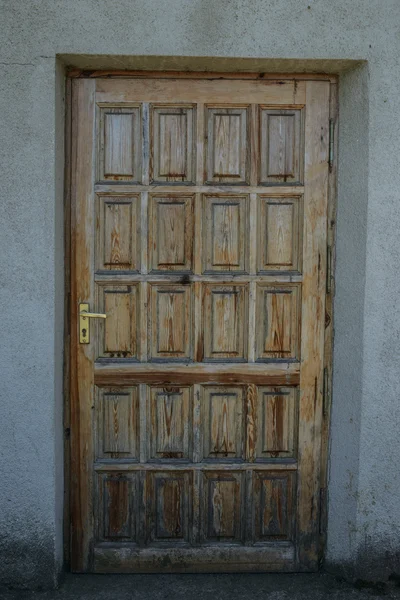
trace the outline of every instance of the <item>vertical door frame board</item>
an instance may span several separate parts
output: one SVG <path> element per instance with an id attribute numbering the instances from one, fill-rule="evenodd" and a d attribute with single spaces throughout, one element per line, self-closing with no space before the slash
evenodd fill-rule
<path id="1" fill-rule="evenodd" d="M 327 522 L 328 484 L 329 474 L 328 469 L 332 391 L 333 369 L 334 318 L 333 303 L 335 291 L 336 230 L 337 196 L 338 133 L 339 129 L 338 80 L 330 83 L 330 103 L 329 114 L 331 126 L 331 136 L 333 133 L 333 152 L 328 177 L 327 245 L 329 249 L 328 258 L 328 265 L 325 313 L 324 377 L 324 393 L 321 438 L 320 502 L 319 556 L 319 564 L 323 563 L 327 539 Z"/>
<path id="2" fill-rule="evenodd" d="M 71 407 L 70 397 L 71 383 L 71 373 L 70 369 L 71 359 L 71 341 L 70 337 L 71 331 L 70 307 L 71 301 L 71 184 L 72 122 L 72 79 L 67 77 L 65 83 L 65 159 L 64 182 L 64 346 L 63 369 L 64 391 L 63 429 L 64 435 L 63 445 L 64 449 L 64 497 L 63 541 L 64 567 L 70 571 L 70 537 L 71 521 L 70 504 L 71 472 L 71 455 L 70 432 L 71 417 L 70 413 Z"/>
<path id="3" fill-rule="evenodd" d="M 320 503 L 319 562 L 323 562 L 326 544 L 328 494 L 327 494 L 332 378 L 332 365 L 334 330 L 333 309 L 336 238 L 337 184 L 338 137 L 338 77 L 324 74 L 272 74 L 244 73 L 214 73 L 115 71 L 95 71 L 89 72 L 75 69 L 67 73 L 65 85 L 65 160 L 64 183 L 64 339 L 63 379 L 64 395 L 64 509 L 63 534 L 64 566 L 69 571 L 71 560 L 71 429 L 71 354 L 73 348 L 71 341 L 71 287 L 72 279 L 71 258 L 72 230 L 71 226 L 72 146 L 72 115 L 73 111 L 72 94 L 72 79 L 105 77 L 154 78 L 213 78 L 240 79 L 299 80 L 325 80 L 330 82 L 330 117 L 333 121 L 334 143 L 334 155 L 328 178 L 327 243 L 330 249 L 330 259 L 331 263 L 328 267 L 329 285 L 326 295 L 326 310 L 324 356 L 323 360 L 324 370 L 324 402 L 321 435 Z"/>

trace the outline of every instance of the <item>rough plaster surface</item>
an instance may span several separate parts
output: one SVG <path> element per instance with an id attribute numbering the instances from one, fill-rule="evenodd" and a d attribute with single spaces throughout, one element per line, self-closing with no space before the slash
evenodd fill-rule
<path id="1" fill-rule="evenodd" d="M 254 68 L 288 71 L 335 71 L 340 73 L 341 120 L 335 320 L 334 380 L 330 472 L 327 564 L 378 578 L 399 570 L 400 526 L 399 352 L 400 320 L 399 236 L 400 42 L 400 2 L 396 0 L 334 0 L 168 0 L 168 11 L 161 0 L 0 0 L 0 135 L 2 218 L 0 222 L 0 333 L 1 345 L 0 368 L 0 579 L 20 585 L 54 585 L 62 561 L 62 362 L 63 266 L 62 233 L 63 92 L 61 63 L 98 68 L 144 68 L 155 63 L 161 68 L 235 69 L 235 56 L 242 71 L 254 59 Z"/>
<path id="2" fill-rule="evenodd" d="M 395 582 L 372 584 L 360 581 L 353 586 L 330 575 L 329 574 L 238 574 L 180 575 L 68 575 L 57 590 L 49 590 L 40 592 L 15 590 L 0 588 L 0 596 L 2 600 L 183 600 L 201 594 L 201 600 L 380 600 L 383 594 L 388 600 L 400 600 L 400 589 Z"/>

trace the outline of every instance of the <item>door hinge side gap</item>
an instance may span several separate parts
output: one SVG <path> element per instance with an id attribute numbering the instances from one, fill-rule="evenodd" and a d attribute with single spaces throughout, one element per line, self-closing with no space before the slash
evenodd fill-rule
<path id="1" fill-rule="evenodd" d="M 329 371 L 328 367 L 325 367 L 323 373 L 323 415 L 324 419 L 327 416 L 329 408 L 330 403 L 329 376 Z"/>
<path id="2" fill-rule="evenodd" d="M 326 292 L 328 295 L 331 294 L 332 290 L 332 249 L 331 245 L 327 245 L 327 252 L 326 257 L 327 255 L 326 274 Z"/>
<path id="3" fill-rule="evenodd" d="M 320 488 L 319 503 L 320 504 L 319 509 L 319 535 L 325 535 L 326 531 L 326 523 L 327 525 L 326 516 L 326 499 L 327 501 L 326 487 Z"/>
<path id="4" fill-rule="evenodd" d="M 328 161 L 329 167 L 329 172 L 332 172 L 334 159 L 334 135 L 335 121 L 332 117 L 329 120 L 329 157 Z"/>

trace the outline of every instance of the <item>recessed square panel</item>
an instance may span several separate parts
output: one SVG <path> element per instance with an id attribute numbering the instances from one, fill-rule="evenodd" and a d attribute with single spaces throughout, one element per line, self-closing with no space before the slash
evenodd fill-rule
<path id="1" fill-rule="evenodd" d="M 300 286 L 296 284 L 271 285 L 267 284 L 257 284 L 256 313 L 256 360 L 299 360 L 300 348 L 299 344 L 300 336 Z"/>
<path id="2" fill-rule="evenodd" d="M 282 197 L 258 196 L 258 249 L 257 268 L 260 273 L 269 272 L 292 271 L 301 272 L 302 238 L 302 224 L 301 197 Z"/>
<path id="3" fill-rule="evenodd" d="M 99 131 L 98 142 L 98 180 L 106 182 L 139 182 L 141 178 L 141 155 L 142 151 L 141 140 L 141 119 L 139 106 L 123 107 L 109 105 L 111 106 L 100 106 L 98 114 Z"/>
<path id="4" fill-rule="evenodd" d="M 193 324 L 192 307 L 192 286 L 175 284 L 150 284 L 150 293 L 149 330 L 151 336 L 149 350 L 149 359 L 162 360 L 190 360 L 192 356 Z"/>
<path id="5" fill-rule="evenodd" d="M 192 473 L 183 471 L 146 472 L 146 496 L 147 500 L 146 515 L 146 536 L 148 545 L 153 542 L 164 543 L 184 544 L 190 541 L 189 525 L 192 511 L 191 500 Z"/>
<path id="6" fill-rule="evenodd" d="M 201 514 L 201 534 L 203 543 L 239 544 L 244 542 L 244 528 L 243 517 L 245 513 L 244 504 L 244 473 L 232 471 L 203 471 L 202 476 L 202 485 L 201 496 L 203 500 Z"/>
<path id="7" fill-rule="evenodd" d="M 140 230 L 139 226 L 140 220 L 140 202 L 138 196 L 97 196 L 97 221 L 98 225 L 96 231 L 96 269 L 104 271 L 117 270 L 127 270 L 137 272 L 140 267 Z"/>
<path id="8" fill-rule="evenodd" d="M 191 455 L 190 443 L 192 430 L 191 405 L 190 387 L 174 388 L 162 388 L 150 387 L 149 391 L 150 397 L 150 419 L 151 427 L 150 450 L 150 459 L 164 461 L 189 460 Z"/>
<path id="9" fill-rule="evenodd" d="M 191 271 L 193 258 L 193 226 L 194 195 L 160 194 L 150 196 L 149 211 L 149 245 L 150 267 L 151 271 L 179 271 L 184 272 Z"/>
<path id="10" fill-rule="evenodd" d="M 97 404 L 96 411 L 98 419 L 96 434 L 97 438 L 97 458 L 104 460 L 121 459 L 133 461 L 139 461 L 139 406 L 137 387 L 112 388 L 97 388 Z"/>
<path id="11" fill-rule="evenodd" d="M 245 273 L 248 269 L 248 196 L 231 196 L 220 195 L 216 196 L 203 196 L 203 228 L 204 250 L 204 272 Z"/>
<path id="12" fill-rule="evenodd" d="M 107 315 L 106 319 L 100 319 L 92 320 L 90 324 L 91 328 L 98 327 L 98 343 L 97 358 L 121 358 L 138 359 L 138 320 L 139 303 L 138 284 L 127 285 L 111 284 L 98 284 L 97 288 L 98 306 L 98 311 Z"/>
<path id="13" fill-rule="evenodd" d="M 249 159 L 250 153 L 248 119 L 248 109 L 244 107 L 221 107 L 206 108 L 206 126 L 207 130 L 206 139 L 206 161 L 207 183 L 244 184 L 248 184 Z"/>
<path id="14" fill-rule="evenodd" d="M 253 477 L 254 532 L 254 539 L 256 543 L 266 543 L 274 541 L 291 541 L 293 534 L 294 507 L 293 509 L 294 473 L 263 471 L 255 471 Z"/>
<path id="15" fill-rule="evenodd" d="M 257 433 L 256 456 L 257 461 L 273 458 L 289 458 L 295 456 L 295 429 L 297 409 L 296 401 L 297 397 L 297 389 L 288 387 L 258 387 Z"/>
<path id="16" fill-rule="evenodd" d="M 243 441 L 244 437 L 243 388 L 239 387 L 213 386 L 203 386 L 202 391 L 202 400 L 203 460 L 234 461 L 243 459 L 244 447 Z"/>
<path id="17" fill-rule="evenodd" d="M 246 284 L 228 285 L 204 284 L 204 310 L 203 323 L 204 361 L 217 361 L 221 362 L 242 361 L 247 360 L 248 302 L 248 289 Z"/>
<path id="18" fill-rule="evenodd" d="M 302 118 L 302 111 L 298 109 L 283 110 L 260 107 L 260 129 L 259 182 L 266 185 L 287 184 L 301 184 L 303 179 L 303 158 L 304 148 L 302 131 L 303 127 Z"/>
<path id="19" fill-rule="evenodd" d="M 195 181 L 195 107 L 185 105 L 151 106 L 150 173 L 150 181 L 155 182 L 186 183 Z"/>
<path id="20" fill-rule="evenodd" d="M 98 519 L 97 535 L 98 541 L 117 542 L 137 542 L 139 496 L 138 473 L 99 472 L 97 482 L 97 506 L 96 515 Z"/>

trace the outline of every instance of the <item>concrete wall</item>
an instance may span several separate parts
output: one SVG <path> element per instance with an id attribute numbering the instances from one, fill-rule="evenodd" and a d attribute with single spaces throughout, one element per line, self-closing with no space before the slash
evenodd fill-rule
<path id="1" fill-rule="evenodd" d="M 334 378 L 330 473 L 327 565 L 365 576 L 383 577 L 392 571 L 400 571 L 400 474 L 399 397 L 400 319 L 398 266 L 400 257 L 399 215 L 400 207 L 400 3 L 396 0 L 304 0 L 168 0 L 168 7 L 160 0 L 0 0 L 0 132 L 2 217 L 0 221 L 0 342 L 0 580 L 18 585 L 54 586 L 62 563 L 62 374 L 63 258 L 62 235 L 63 102 L 63 64 L 100 68 L 183 68 L 276 71 L 327 71 L 340 73 L 340 146 L 335 324 Z"/>

